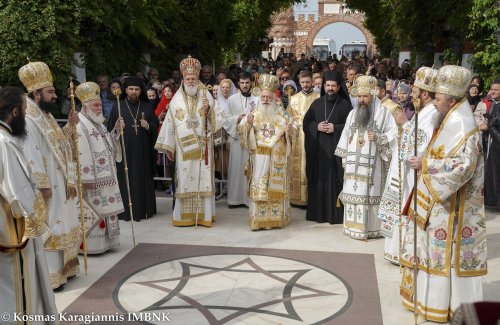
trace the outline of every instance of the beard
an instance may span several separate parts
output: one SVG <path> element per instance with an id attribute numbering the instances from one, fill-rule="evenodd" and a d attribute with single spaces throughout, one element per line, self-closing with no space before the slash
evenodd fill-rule
<path id="1" fill-rule="evenodd" d="M 332 102 L 336 100 L 338 95 L 338 94 L 333 91 L 330 91 L 326 93 L 327 99 L 328 101 Z"/>
<path id="2" fill-rule="evenodd" d="M 269 120 L 270 119 L 274 118 L 275 114 L 275 105 L 272 103 L 259 103 L 258 106 L 258 111 L 264 118 Z"/>
<path id="3" fill-rule="evenodd" d="M 197 94 L 198 88 L 197 86 L 192 86 L 184 85 L 184 89 L 187 95 L 191 97 L 193 97 Z"/>
<path id="4" fill-rule="evenodd" d="M 132 103 L 137 103 L 139 100 L 139 96 L 135 94 L 131 94 L 127 96 L 127 99 Z"/>
<path id="5" fill-rule="evenodd" d="M 247 89 L 243 89 L 245 88 L 240 89 L 241 93 L 244 97 L 249 97 L 251 93 L 251 89 L 250 87 Z"/>
<path id="6" fill-rule="evenodd" d="M 358 107 L 355 118 L 355 122 L 357 126 L 362 128 L 366 128 L 371 120 L 372 116 L 372 109 L 371 105 L 361 104 L 359 104 Z"/>
<path id="7" fill-rule="evenodd" d="M 89 110 L 87 114 L 88 114 L 89 118 L 94 122 L 100 124 L 104 123 L 105 119 L 105 118 L 102 113 L 103 112 L 98 113 L 92 112 L 94 111 Z"/>
<path id="8" fill-rule="evenodd" d="M 39 107 L 45 112 L 54 112 L 56 109 L 57 111 L 57 106 L 55 102 L 50 101 L 46 101 L 42 99 L 41 100 L 39 103 Z"/>
<path id="9" fill-rule="evenodd" d="M 445 115 L 443 115 L 440 113 L 436 114 L 434 114 L 431 119 L 430 123 L 431 125 L 434 129 L 440 126 L 443 120 Z"/>
<path id="10" fill-rule="evenodd" d="M 12 131 L 12 135 L 16 137 L 22 137 L 26 136 L 27 132 L 26 131 L 26 122 L 24 114 L 14 117 L 11 121 L 10 126 Z"/>

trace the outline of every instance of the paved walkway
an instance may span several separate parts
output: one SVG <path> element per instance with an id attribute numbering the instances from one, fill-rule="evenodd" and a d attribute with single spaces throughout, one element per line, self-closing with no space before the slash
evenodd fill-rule
<path id="1" fill-rule="evenodd" d="M 179 228 L 174 227 L 171 222 L 171 198 L 162 197 L 157 199 L 158 213 L 155 217 L 135 224 L 136 242 L 241 247 L 250 247 L 338 252 L 374 254 L 376 271 L 384 324 L 390 325 L 413 324 L 413 315 L 403 307 L 399 296 L 400 274 L 399 268 L 385 261 L 383 257 L 383 239 L 373 240 L 367 242 L 352 240 L 342 234 L 342 225 L 334 225 L 313 223 L 305 220 L 305 210 L 294 208 L 292 212 L 292 222 L 287 228 L 280 230 L 258 231 L 250 231 L 247 222 L 248 209 L 244 208 L 228 209 L 224 199 L 217 202 L 217 221 L 212 228 L 199 227 Z M 88 276 L 83 271 L 83 258 L 80 257 L 82 273 L 66 285 L 64 291 L 56 293 L 56 301 L 59 312 L 63 310 L 132 249 L 131 226 L 129 222 L 121 222 L 121 247 L 100 256 L 89 256 Z M 500 301 L 500 213 L 487 212 L 489 274 L 484 278 L 483 287 L 485 300 Z M 425 324 L 421 318 L 419 324 Z M 170 323 L 175 324 L 175 319 Z"/>

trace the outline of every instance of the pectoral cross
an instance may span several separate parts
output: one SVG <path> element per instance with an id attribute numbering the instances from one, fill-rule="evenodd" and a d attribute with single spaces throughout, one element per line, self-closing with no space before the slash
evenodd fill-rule
<path id="1" fill-rule="evenodd" d="M 134 118 L 134 124 L 132 126 L 135 130 L 136 135 L 138 135 L 138 127 L 139 129 L 140 125 L 138 125 L 136 120 Z"/>

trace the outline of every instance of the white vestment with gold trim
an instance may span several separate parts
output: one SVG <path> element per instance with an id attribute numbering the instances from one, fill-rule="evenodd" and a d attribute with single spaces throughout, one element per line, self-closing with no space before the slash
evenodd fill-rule
<path id="1" fill-rule="evenodd" d="M 86 249 L 88 254 L 99 254 L 120 245 L 119 237 L 120 231 L 117 215 L 124 211 L 124 207 L 118 183 L 115 161 L 122 161 L 121 147 L 119 141 L 119 134 L 113 138 L 104 125 L 93 121 L 87 114 L 80 112 L 77 127 L 80 160 L 81 178 L 84 189 L 84 211 L 86 242 Z M 83 247 L 80 244 L 80 253 Z"/>
<path id="2" fill-rule="evenodd" d="M 14 320 L 14 314 L 24 315 L 39 315 L 47 317 L 57 317 L 57 313 L 53 291 L 50 283 L 47 263 L 41 236 L 46 227 L 45 222 L 47 215 L 46 204 L 32 182 L 32 177 L 30 169 L 22 151 L 17 145 L 13 137 L 4 126 L 0 126 L 0 156 L 2 160 L 0 171 L 0 310 L 6 315 L 10 316 L 10 320 L 2 317 L 2 324 L 17 324 L 22 323 Z M 48 321 L 43 324 L 56 324 L 55 318 L 54 321 Z"/>
<path id="3" fill-rule="evenodd" d="M 482 276 L 487 273 L 486 229 L 483 199 L 483 183 L 484 163 L 482 154 L 481 137 L 468 102 L 465 98 L 449 111 L 424 154 L 422 162 L 422 171 L 417 184 L 417 212 L 413 212 L 413 198 L 408 213 L 411 220 L 416 216 L 417 222 L 417 259 L 418 263 L 417 298 L 418 312 L 425 318 L 432 321 L 444 322 L 448 321 L 451 313 L 462 303 L 469 303 L 482 300 Z M 401 264 L 405 266 L 401 288 L 402 304 L 413 311 L 414 287 L 412 266 L 414 245 L 413 220 L 409 221 L 406 228 L 401 259 Z"/>
<path id="4" fill-rule="evenodd" d="M 79 263 L 77 253 L 77 247 L 81 238 L 81 232 L 79 224 L 79 213 L 77 207 L 77 199 L 69 197 L 68 192 L 69 187 L 76 189 L 76 165 L 73 159 L 71 143 L 71 129 L 68 125 L 61 129 L 54 118 L 52 114 L 42 111 L 34 101 L 27 97 L 26 124 L 27 136 L 17 141 L 21 147 L 32 170 L 37 189 L 51 189 L 53 195 L 48 201 L 49 214 L 46 228 L 42 237 L 45 246 L 52 286 L 56 288 L 66 283 L 68 278 L 77 275 L 79 271 Z"/>
<path id="5" fill-rule="evenodd" d="M 382 220 L 381 229 L 381 234 L 385 237 L 384 256 L 385 259 L 395 264 L 399 264 L 400 244 L 400 238 L 403 238 L 403 234 L 406 223 L 406 217 L 400 215 L 414 185 L 414 175 L 413 171 L 409 166 L 409 159 L 414 156 L 415 138 L 415 116 L 412 119 L 403 125 L 399 149 L 398 142 L 395 138 L 391 146 L 393 153 L 390 169 L 385 188 L 380 204 L 378 217 Z M 418 157 L 422 156 L 432 136 L 435 126 L 436 118 L 439 114 L 434 106 L 431 102 L 422 108 L 418 114 L 418 140 L 417 147 Z M 400 193 L 400 183 L 401 185 L 401 196 Z"/>
<path id="6" fill-rule="evenodd" d="M 335 153 L 337 156 L 341 157 L 344 168 L 344 180 L 343 189 L 339 197 L 344 205 L 344 234 L 355 239 L 363 239 L 380 237 L 380 219 L 377 218 L 379 205 L 392 155 L 390 144 L 397 136 L 397 126 L 391 112 L 382 105 L 379 99 L 375 98 L 373 110 L 373 118 L 363 130 L 356 125 L 355 118 L 358 108 L 353 109 L 349 114 Z M 373 130 L 377 135 L 377 142 L 368 141 L 368 130 Z"/>
<path id="7" fill-rule="evenodd" d="M 175 153 L 176 173 L 176 186 L 175 193 L 176 201 L 173 216 L 173 224 L 177 226 L 187 226 L 198 225 L 211 226 L 216 216 L 215 210 L 214 179 L 213 134 L 222 127 L 223 117 L 218 105 L 214 105 L 214 100 L 210 93 L 206 92 L 210 107 L 207 123 L 207 132 L 205 132 L 205 120 L 202 107 L 203 90 L 199 88 L 195 97 L 187 96 L 182 87 L 175 94 L 170 103 L 170 107 L 158 137 L 155 147 L 158 151 Z M 205 163 L 205 146 L 206 142 L 208 146 L 208 164 Z"/>
<path id="8" fill-rule="evenodd" d="M 227 199 L 228 205 L 239 205 L 243 204 L 248 206 L 249 202 L 247 191 L 247 179 L 244 173 L 244 169 L 245 165 L 248 160 L 248 151 L 241 147 L 241 135 L 238 126 L 238 119 L 241 114 L 248 114 L 254 110 L 258 102 L 258 97 L 254 96 L 245 97 L 240 93 L 236 93 L 229 98 L 226 112 L 225 113 L 224 129 L 228 132 L 229 137 L 227 142 L 229 149 L 228 178 L 228 188 Z"/>
<path id="9" fill-rule="evenodd" d="M 239 126 L 241 133 L 241 143 L 244 148 L 249 151 L 249 159 L 246 168 L 249 183 L 248 190 L 250 200 L 249 211 L 249 225 L 252 230 L 278 228 L 283 228 L 289 224 L 291 210 L 289 196 L 289 173 L 288 162 L 291 151 L 291 142 L 285 131 L 289 119 L 287 113 L 279 105 L 273 118 L 268 121 L 258 110 L 254 115 L 254 121 L 251 127 L 247 122 L 247 117 L 243 118 Z"/>

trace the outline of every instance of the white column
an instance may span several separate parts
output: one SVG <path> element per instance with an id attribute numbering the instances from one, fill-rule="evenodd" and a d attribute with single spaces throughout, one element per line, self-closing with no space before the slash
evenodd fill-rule
<path id="1" fill-rule="evenodd" d="M 84 53 L 75 52 L 77 53 L 74 53 L 74 58 L 77 64 L 73 63 L 71 67 L 72 73 L 75 77 L 80 83 L 86 82 L 86 71 L 84 67 L 85 65 Z"/>
<path id="2" fill-rule="evenodd" d="M 143 53 L 142 56 L 144 60 L 145 64 L 141 70 L 146 76 L 149 71 L 151 67 L 150 68 L 151 58 L 151 54 L 147 53 Z M 134 75 L 135 75 L 135 72 L 130 72 Z"/>
<path id="3" fill-rule="evenodd" d="M 441 68 L 442 64 L 441 60 L 440 62 L 440 56 L 443 54 L 440 52 L 434 54 L 434 69 L 438 69 Z"/>
<path id="4" fill-rule="evenodd" d="M 401 51 L 400 53 L 399 51 L 399 56 L 398 65 L 401 66 L 405 59 L 410 60 L 410 56 L 411 52 L 409 51 Z"/>
<path id="5" fill-rule="evenodd" d="M 464 67 L 472 71 L 473 73 L 473 68 L 471 63 L 473 54 L 469 53 L 464 53 L 462 56 L 462 67 Z"/>

